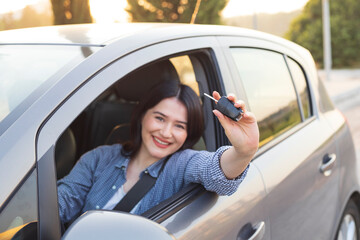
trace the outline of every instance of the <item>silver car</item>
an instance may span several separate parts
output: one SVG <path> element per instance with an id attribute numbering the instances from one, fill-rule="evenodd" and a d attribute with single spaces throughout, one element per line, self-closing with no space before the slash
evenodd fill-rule
<path id="1" fill-rule="evenodd" d="M 93 24 L 22 29 L 0 32 L 0 239 L 235 239 L 351 239 L 359 239 L 360 220 L 359 216 L 360 198 L 359 173 L 352 138 L 344 117 L 332 104 L 318 76 L 312 56 L 307 50 L 291 42 L 265 33 L 225 26 L 154 24 Z M 256 115 L 260 130 L 260 147 L 252 162 L 247 177 L 232 196 L 219 196 L 196 185 L 186 188 L 140 216 L 114 211 L 94 210 L 85 213 L 69 225 L 63 226 L 59 221 L 56 182 L 68 173 L 82 154 L 100 145 L 126 141 L 129 134 L 128 127 L 132 110 L 141 96 L 156 82 L 170 79 L 176 79 L 192 87 L 202 100 L 206 128 L 202 138 L 194 148 L 212 151 L 228 143 L 226 135 L 212 113 L 215 104 L 203 95 L 217 89 L 222 95 L 232 92 L 244 100 L 251 111 Z"/>

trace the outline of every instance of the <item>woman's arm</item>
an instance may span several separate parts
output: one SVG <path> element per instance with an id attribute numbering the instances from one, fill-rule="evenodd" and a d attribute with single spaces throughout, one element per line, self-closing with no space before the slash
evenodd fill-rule
<path id="1" fill-rule="evenodd" d="M 257 122 L 255 117 L 253 113 L 245 111 L 247 110 L 243 101 L 237 101 L 235 96 L 233 94 L 229 94 L 228 97 L 229 100 L 235 103 L 235 107 L 240 108 L 244 111 L 242 119 L 237 122 L 232 120 L 221 113 L 217 110 L 214 110 L 213 112 L 219 120 L 224 129 L 227 136 L 233 147 L 230 148 L 223 153 L 220 160 L 220 165 L 225 175 L 229 179 L 233 179 L 239 176 L 246 168 L 255 154 L 258 148 L 259 142 L 259 132 Z M 218 92 L 214 91 L 213 93 L 213 97 L 218 100 L 221 96 Z"/>

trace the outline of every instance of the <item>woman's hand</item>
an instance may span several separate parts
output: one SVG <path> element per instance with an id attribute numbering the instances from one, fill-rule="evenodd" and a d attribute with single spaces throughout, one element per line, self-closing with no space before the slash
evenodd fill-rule
<path id="1" fill-rule="evenodd" d="M 247 111 L 244 101 L 237 100 L 234 94 L 229 94 L 227 97 L 230 101 L 234 103 L 234 106 L 243 110 L 243 114 L 240 120 L 236 122 L 227 117 L 217 110 L 213 110 L 213 112 L 219 120 L 224 129 L 227 136 L 229 140 L 234 147 L 225 152 L 221 158 L 221 166 L 226 176 L 231 179 L 236 177 L 240 175 L 246 167 L 253 157 L 256 152 L 258 148 L 259 142 L 259 131 L 256 119 L 253 113 Z M 213 96 L 217 101 L 221 98 L 220 94 L 214 90 Z"/>

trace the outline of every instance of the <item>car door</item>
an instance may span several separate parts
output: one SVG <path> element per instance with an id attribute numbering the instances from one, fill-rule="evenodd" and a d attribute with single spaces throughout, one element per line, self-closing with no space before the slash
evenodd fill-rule
<path id="1" fill-rule="evenodd" d="M 252 164 L 245 179 L 241 184 L 236 193 L 230 196 L 219 196 L 210 192 L 203 192 L 186 207 L 165 218 L 157 220 L 179 239 L 270 239 L 270 224 L 265 209 L 265 190 L 262 178 L 256 164 Z M 216 44 L 211 46 L 211 50 L 207 56 L 208 61 L 201 61 L 201 69 L 195 67 L 195 71 L 204 72 L 208 83 L 208 87 L 207 92 L 211 93 L 214 89 L 218 91 L 223 95 L 226 95 L 227 91 L 224 86 L 224 82 L 231 83 L 231 75 L 222 51 Z M 215 147 L 229 144 L 224 132 L 214 115 L 210 111 L 205 113 L 208 122 L 214 122 L 214 129 L 209 129 L 206 131 L 215 131 L 215 133 L 207 137 L 206 142 L 210 142 L 216 140 Z M 206 111 L 215 107 L 213 101 L 207 98 L 203 98 L 203 103 Z M 211 147 L 207 150 L 214 150 Z"/>
<path id="2" fill-rule="evenodd" d="M 43 238 L 57 239 L 59 235 L 59 218 L 57 209 L 56 174 L 55 164 L 56 144 L 76 119 L 81 118 L 83 111 L 91 107 L 94 100 L 98 99 L 114 84 L 121 81 L 136 69 L 141 69 L 150 63 L 159 61 L 170 56 L 186 55 L 190 57 L 199 86 L 199 93 L 207 92 L 217 89 L 223 92 L 222 83 L 218 80 L 229 75 L 228 69 L 218 70 L 218 61 L 223 61 L 221 54 L 217 57 L 219 50 L 217 40 L 213 37 L 202 37 L 188 38 L 166 41 L 146 47 L 139 48 L 123 57 L 124 51 L 120 49 L 121 44 L 113 44 L 104 49 L 115 57 L 117 51 L 120 55 L 112 62 L 96 73 L 96 75 L 78 80 L 82 84 L 78 85 L 73 83 L 74 76 L 85 76 L 80 72 L 90 67 L 98 67 L 99 63 L 94 64 L 97 55 L 102 54 L 100 50 L 89 60 L 92 65 L 87 66 L 85 62 L 62 79 L 53 90 L 48 92 L 43 101 L 47 98 L 59 98 L 59 104 L 43 123 L 39 131 L 37 139 L 37 150 L 39 189 L 39 199 L 40 233 Z M 267 220 L 264 216 L 263 205 L 263 198 L 265 194 L 263 181 L 256 166 L 250 168 L 248 176 L 236 193 L 229 197 L 219 197 L 212 193 L 206 192 L 194 196 L 184 205 L 171 202 L 166 205 L 166 209 L 160 219 L 154 220 L 162 225 L 177 238 L 182 239 L 192 238 L 197 235 L 201 239 L 217 239 L 225 237 L 227 239 L 247 238 L 253 235 L 258 228 L 257 234 L 264 235 L 269 239 L 269 227 L 265 227 Z M 215 133 L 219 130 L 210 111 L 210 101 L 206 100 L 204 104 L 204 111 L 207 117 L 206 131 L 203 136 L 208 150 L 213 150 L 224 141 Z M 119 234 L 114 228 L 114 234 Z M 74 85 L 74 88 L 68 87 Z"/>
<path id="3" fill-rule="evenodd" d="M 266 200 L 266 211 L 270 219 L 272 239 L 330 239 L 336 216 L 336 208 L 338 201 L 339 181 L 339 164 L 336 160 L 336 149 L 334 133 L 324 118 L 317 110 L 316 101 L 310 81 L 309 67 L 313 63 L 307 63 L 297 50 L 272 42 L 259 39 L 252 39 L 225 37 L 219 39 L 223 45 L 231 67 L 234 81 L 239 87 L 238 95 L 245 97 L 251 111 L 255 113 L 258 121 L 260 132 L 260 145 L 259 152 L 254 161 L 264 179 L 267 193 Z"/>

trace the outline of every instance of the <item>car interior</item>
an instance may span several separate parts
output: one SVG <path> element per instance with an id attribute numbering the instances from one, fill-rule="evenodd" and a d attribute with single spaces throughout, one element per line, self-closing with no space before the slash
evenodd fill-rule
<path id="1" fill-rule="evenodd" d="M 103 93 L 83 111 L 63 133 L 58 140 L 56 144 L 55 156 L 58 180 L 68 174 L 81 155 L 86 152 L 101 145 L 109 145 L 117 143 L 123 143 L 130 139 L 130 127 L 131 115 L 133 110 L 142 96 L 154 86 L 162 81 L 180 81 L 177 71 L 169 59 L 165 59 L 145 66 L 126 76 L 112 86 Z M 206 149 L 203 140 L 194 148 L 201 149 Z"/>
<path id="2" fill-rule="evenodd" d="M 83 111 L 62 134 L 57 141 L 55 149 L 55 161 L 56 165 L 57 179 L 61 179 L 69 173 L 81 155 L 88 151 L 101 145 L 109 145 L 117 143 L 123 143 L 130 139 L 130 124 L 132 111 L 142 96 L 154 85 L 162 81 L 179 81 L 190 86 L 198 94 L 201 101 L 203 103 L 200 92 L 204 92 L 204 84 L 198 81 L 199 78 L 204 77 L 205 72 L 202 67 L 194 67 L 194 62 L 196 65 L 196 58 L 191 61 L 188 55 L 183 56 L 176 56 L 172 58 L 162 59 L 144 66 L 138 69 L 119 80 L 104 92 Z M 178 210 L 180 205 L 184 206 L 184 202 L 189 202 L 204 191 L 203 187 L 195 184 L 188 188 L 184 189 L 166 201 L 168 211 L 172 202 L 178 202 L 173 206 L 174 212 Z M 164 217 L 161 213 L 165 210 L 161 207 L 154 207 L 156 208 L 143 214 L 144 216 L 161 221 Z M 204 140 L 206 136 L 203 136 L 193 148 L 197 150 L 203 150 L 207 148 Z M 206 118 L 205 123 L 205 128 L 209 126 L 213 128 L 213 123 Z M 209 113 L 204 107 L 205 115 Z M 210 105 L 208 110 L 212 111 Z M 179 197 L 182 201 L 178 201 Z"/>

